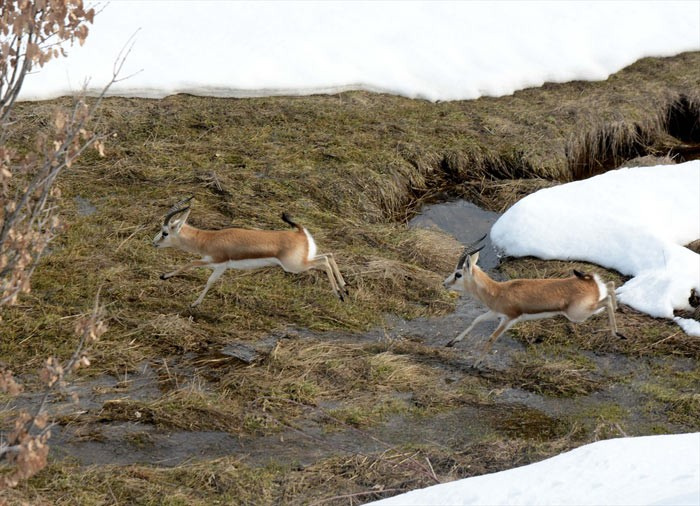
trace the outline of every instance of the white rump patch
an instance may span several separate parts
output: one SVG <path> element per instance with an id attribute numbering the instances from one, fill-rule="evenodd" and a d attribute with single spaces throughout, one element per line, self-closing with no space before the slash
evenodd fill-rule
<path id="1" fill-rule="evenodd" d="M 306 228 L 303 229 L 303 230 L 307 238 L 308 244 L 308 255 L 307 260 L 312 260 L 316 255 L 317 251 L 317 247 L 315 242 L 313 238 Z"/>
<path id="2" fill-rule="evenodd" d="M 608 294 L 608 291 L 606 286 L 602 281 L 598 275 L 599 274 L 593 273 L 593 277 L 598 287 L 599 292 L 599 296 L 598 300 L 600 301 L 606 298 Z"/>

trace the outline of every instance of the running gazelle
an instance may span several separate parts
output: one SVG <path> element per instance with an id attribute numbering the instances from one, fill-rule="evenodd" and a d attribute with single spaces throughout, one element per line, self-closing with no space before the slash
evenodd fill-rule
<path id="1" fill-rule="evenodd" d="M 153 245 L 159 248 L 174 247 L 201 256 L 200 260 L 195 260 L 173 271 L 160 276 L 163 281 L 194 267 L 208 267 L 213 269 L 204 289 L 191 307 L 199 305 L 212 285 L 228 268 L 239 269 L 254 269 L 269 266 L 279 265 L 287 272 L 298 273 L 313 269 L 324 269 L 335 294 L 342 301 L 348 293 L 345 282 L 331 253 L 317 254 L 317 248 L 313 238 L 307 230 L 293 221 L 286 213 L 282 213 L 282 220 L 296 230 L 255 230 L 239 228 L 229 228 L 218 230 L 203 230 L 186 224 L 191 208 L 187 205 L 193 196 L 176 203 L 164 219 L 161 230 L 153 240 Z"/>
<path id="2" fill-rule="evenodd" d="M 613 336 L 622 336 L 618 333 L 614 312 L 617 307 L 613 282 L 604 284 L 597 274 L 588 274 L 574 270 L 574 276 L 562 279 L 518 279 L 501 282 L 491 279 L 477 264 L 479 252 L 483 247 L 472 249 L 487 236 L 484 236 L 465 248 L 459 259 L 455 271 L 445 279 L 444 286 L 451 290 L 467 292 L 488 308 L 487 312 L 477 317 L 466 330 L 446 344 L 451 347 L 464 338 L 479 322 L 500 318 L 500 323 L 483 346 L 479 360 L 489 351 L 498 337 L 514 324 L 523 321 L 563 315 L 573 322 L 582 322 L 592 315 L 607 308 L 610 330 Z"/>

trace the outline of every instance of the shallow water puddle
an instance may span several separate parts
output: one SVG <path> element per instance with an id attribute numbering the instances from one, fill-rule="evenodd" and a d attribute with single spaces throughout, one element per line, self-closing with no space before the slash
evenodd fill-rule
<path id="1" fill-rule="evenodd" d="M 485 234 L 489 233 L 492 226 L 500 216 L 500 214 L 482 209 L 473 203 L 461 199 L 451 202 L 427 205 L 422 209 L 420 214 L 413 218 L 409 223 L 409 227 L 432 228 L 437 228 L 453 236 L 464 245 L 469 245 Z M 489 237 L 487 235 L 484 249 L 480 252 L 479 264 L 483 269 L 488 270 L 492 269 L 498 265 L 499 260 Z"/>

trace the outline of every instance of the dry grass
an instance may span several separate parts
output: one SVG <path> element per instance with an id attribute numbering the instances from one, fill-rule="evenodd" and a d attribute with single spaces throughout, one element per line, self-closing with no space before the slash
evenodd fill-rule
<path id="1" fill-rule="evenodd" d="M 527 354 L 520 354 L 515 356 L 513 366 L 508 372 L 514 386 L 543 395 L 558 397 L 565 397 L 587 395 L 600 389 L 607 383 L 601 379 L 593 376 L 593 369 L 590 365 L 568 359 L 555 359 Z"/>
<path id="2" fill-rule="evenodd" d="M 51 465 L 30 482 L 4 496 L 8 504 L 61 505 L 93 505 L 116 504 L 152 505 L 272 504 L 309 505 L 356 505 L 436 483 L 436 478 L 443 482 L 528 464 L 572 448 L 571 439 L 559 438 L 549 442 L 540 442 L 517 438 L 469 445 L 458 452 L 446 452 L 440 449 L 396 449 L 374 454 L 341 456 L 322 460 L 310 466 L 291 468 L 273 466 L 251 467 L 241 459 L 231 457 L 166 468 L 138 465 L 82 468 L 74 464 Z"/>

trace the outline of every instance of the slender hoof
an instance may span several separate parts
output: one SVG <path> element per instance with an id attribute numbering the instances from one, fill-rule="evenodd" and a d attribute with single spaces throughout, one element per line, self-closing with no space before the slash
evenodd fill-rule
<path id="1" fill-rule="evenodd" d="M 162 274 L 159 276 L 161 280 L 165 280 L 168 279 L 166 275 L 167 274 Z"/>
<path id="2" fill-rule="evenodd" d="M 444 346 L 449 347 L 454 347 L 454 346 L 456 343 L 456 341 L 454 340 L 450 341 Z"/>
<path id="3" fill-rule="evenodd" d="M 615 333 L 617 337 L 623 340 L 627 340 L 627 337 L 623 334 L 619 332 L 617 332 Z"/>
<path id="4" fill-rule="evenodd" d="M 193 309 L 199 306 L 200 302 L 194 301 L 196 302 L 191 303 L 189 307 L 192 309 Z"/>

